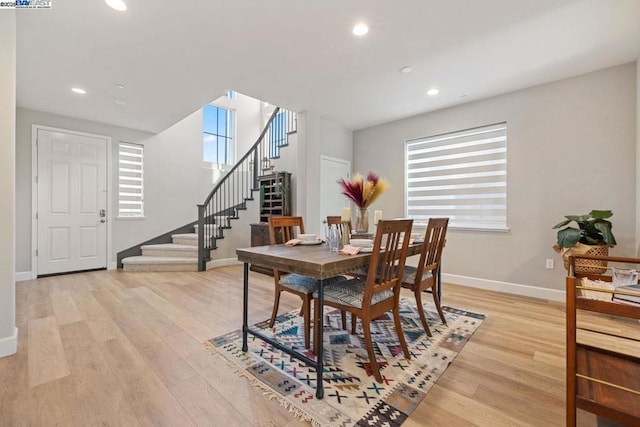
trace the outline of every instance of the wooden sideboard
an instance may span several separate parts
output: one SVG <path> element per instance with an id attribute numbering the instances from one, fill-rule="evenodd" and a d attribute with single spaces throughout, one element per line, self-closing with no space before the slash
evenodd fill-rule
<path id="1" fill-rule="evenodd" d="M 269 231 L 269 227 L 267 222 L 261 222 L 257 223 L 250 224 L 251 230 L 251 247 L 270 245 Z M 273 271 L 274 270 L 258 266 L 251 265 L 250 270 L 273 276 Z"/>

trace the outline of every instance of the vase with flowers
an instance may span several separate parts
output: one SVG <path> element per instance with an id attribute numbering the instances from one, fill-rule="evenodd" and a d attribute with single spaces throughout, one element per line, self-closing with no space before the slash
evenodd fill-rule
<path id="1" fill-rule="evenodd" d="M 370 171 L 366 177 L 357 173 L 353 175 L 351 182 L 344 179 L 338 181 L 342 189 L 342 193 L 356 205 L 355 226 L 354 228 L 357 233 L 368 233 L 368 208 L 389 186 L 388 182 Z"/>

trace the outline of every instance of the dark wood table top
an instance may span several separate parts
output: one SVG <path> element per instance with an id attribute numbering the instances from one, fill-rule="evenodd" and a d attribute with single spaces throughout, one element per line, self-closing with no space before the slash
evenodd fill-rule
<path id="1" fill-rule="evenodd" d="M 283 245 L 263 246 L 237 249 L 236 253 L 239 261 L 255 265 L 272 268 L 292 273 L 296 273 L 319 279 L 326 279 L 341 274 L 345 274 L 369 264 L 371 253 L 360 253 L 356 255 L 345 255 L 328 251 L 326 244 L 305 246 L 301 245 L 291 246 Z M 409 245 L 407 256 L 414 255 L 420 253 L 422 244 Z"/>

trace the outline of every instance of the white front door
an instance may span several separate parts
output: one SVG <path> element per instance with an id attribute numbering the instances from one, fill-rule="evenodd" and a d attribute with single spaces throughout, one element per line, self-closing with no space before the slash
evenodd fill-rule
<path id="1" fill-rule="evenodd" d="M 37 274 L 40 275 L 103 268 L 107 267 L 107 235 L 106 231 L 107 193 L 107 139 L 103 137 L 96 137 L 37 128 Z"/>
<path id="2" fill-rule="evenodd" d="M 321 200 L 320 201 L 320 230 L 324 230 L 324 222 L 327 216 L 341 215 L 343 207 L 347 207 L 351 205 L 350 201 L 344 196 L 338 182 L 340 178 L 349 179 L 350 176 L 351 165 L 349 161 L 342 159 L 334 158 L 326 156 L 321 156 L 320 179 Z"/>

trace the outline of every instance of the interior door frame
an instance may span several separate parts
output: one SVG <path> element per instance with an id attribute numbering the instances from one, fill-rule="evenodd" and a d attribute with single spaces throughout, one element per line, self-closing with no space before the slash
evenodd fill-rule
<path id="1" fill-rule="evenodd" d="M 324 180 L 322 178 L 324 171 L 323 167 L 323 163 L 325 160 L 342 163 L 346 164 L 348 169 L 348 177 L 350 180 L 352 172 L 351 167 L 352 163 L 350 160 L 339 158 L 324 155 L 320 155 L 320 184 L 321 185 L 320 192 L 321 195 L 325 194 L 324 191 L 328 189 L 323 188 L 324 184 Z M 320 198 L 319 209 L 321 215 L 323 211 L 324 213 L 325 203 L 324 198 Z M 320 219 L 320 224 L 327 219 L 322 217 Z M 321 234 L 323 233 L 323 229 L 321 226 L 320 233 Z M 338 187 L 336 184 L 336 190 Z M 345 201 L 347 200 L 345 197 Z"/>
<path id="2" fill-rule="evenodd" d="M 38 221 L 36 217 L 38 205 L 38 185 L 37 181 L 38 165 L 38 154 L 37 139 L 39 130 L 63 133 L 100 139 L 104 139 L 106 143 L 106 150 L 107 156 L 106 160 L 107 186 L 107 211 L 106 234 L 106 257 L 105 264 L 108 269 L 115 269 L 117 264 L 110 262 L 112 246 L 112 232 L 111 221 L 113 217 L 112 212 L 112 179 L 113 175 L 112 168 L 112 140 L 110 136 L 89 133 L 35 124 L 32 124 L 32 159 L 31 216 L 31 278 L 36 280 L 38 273 L 38 265 L 36 251 L 38 248 Z"/>

